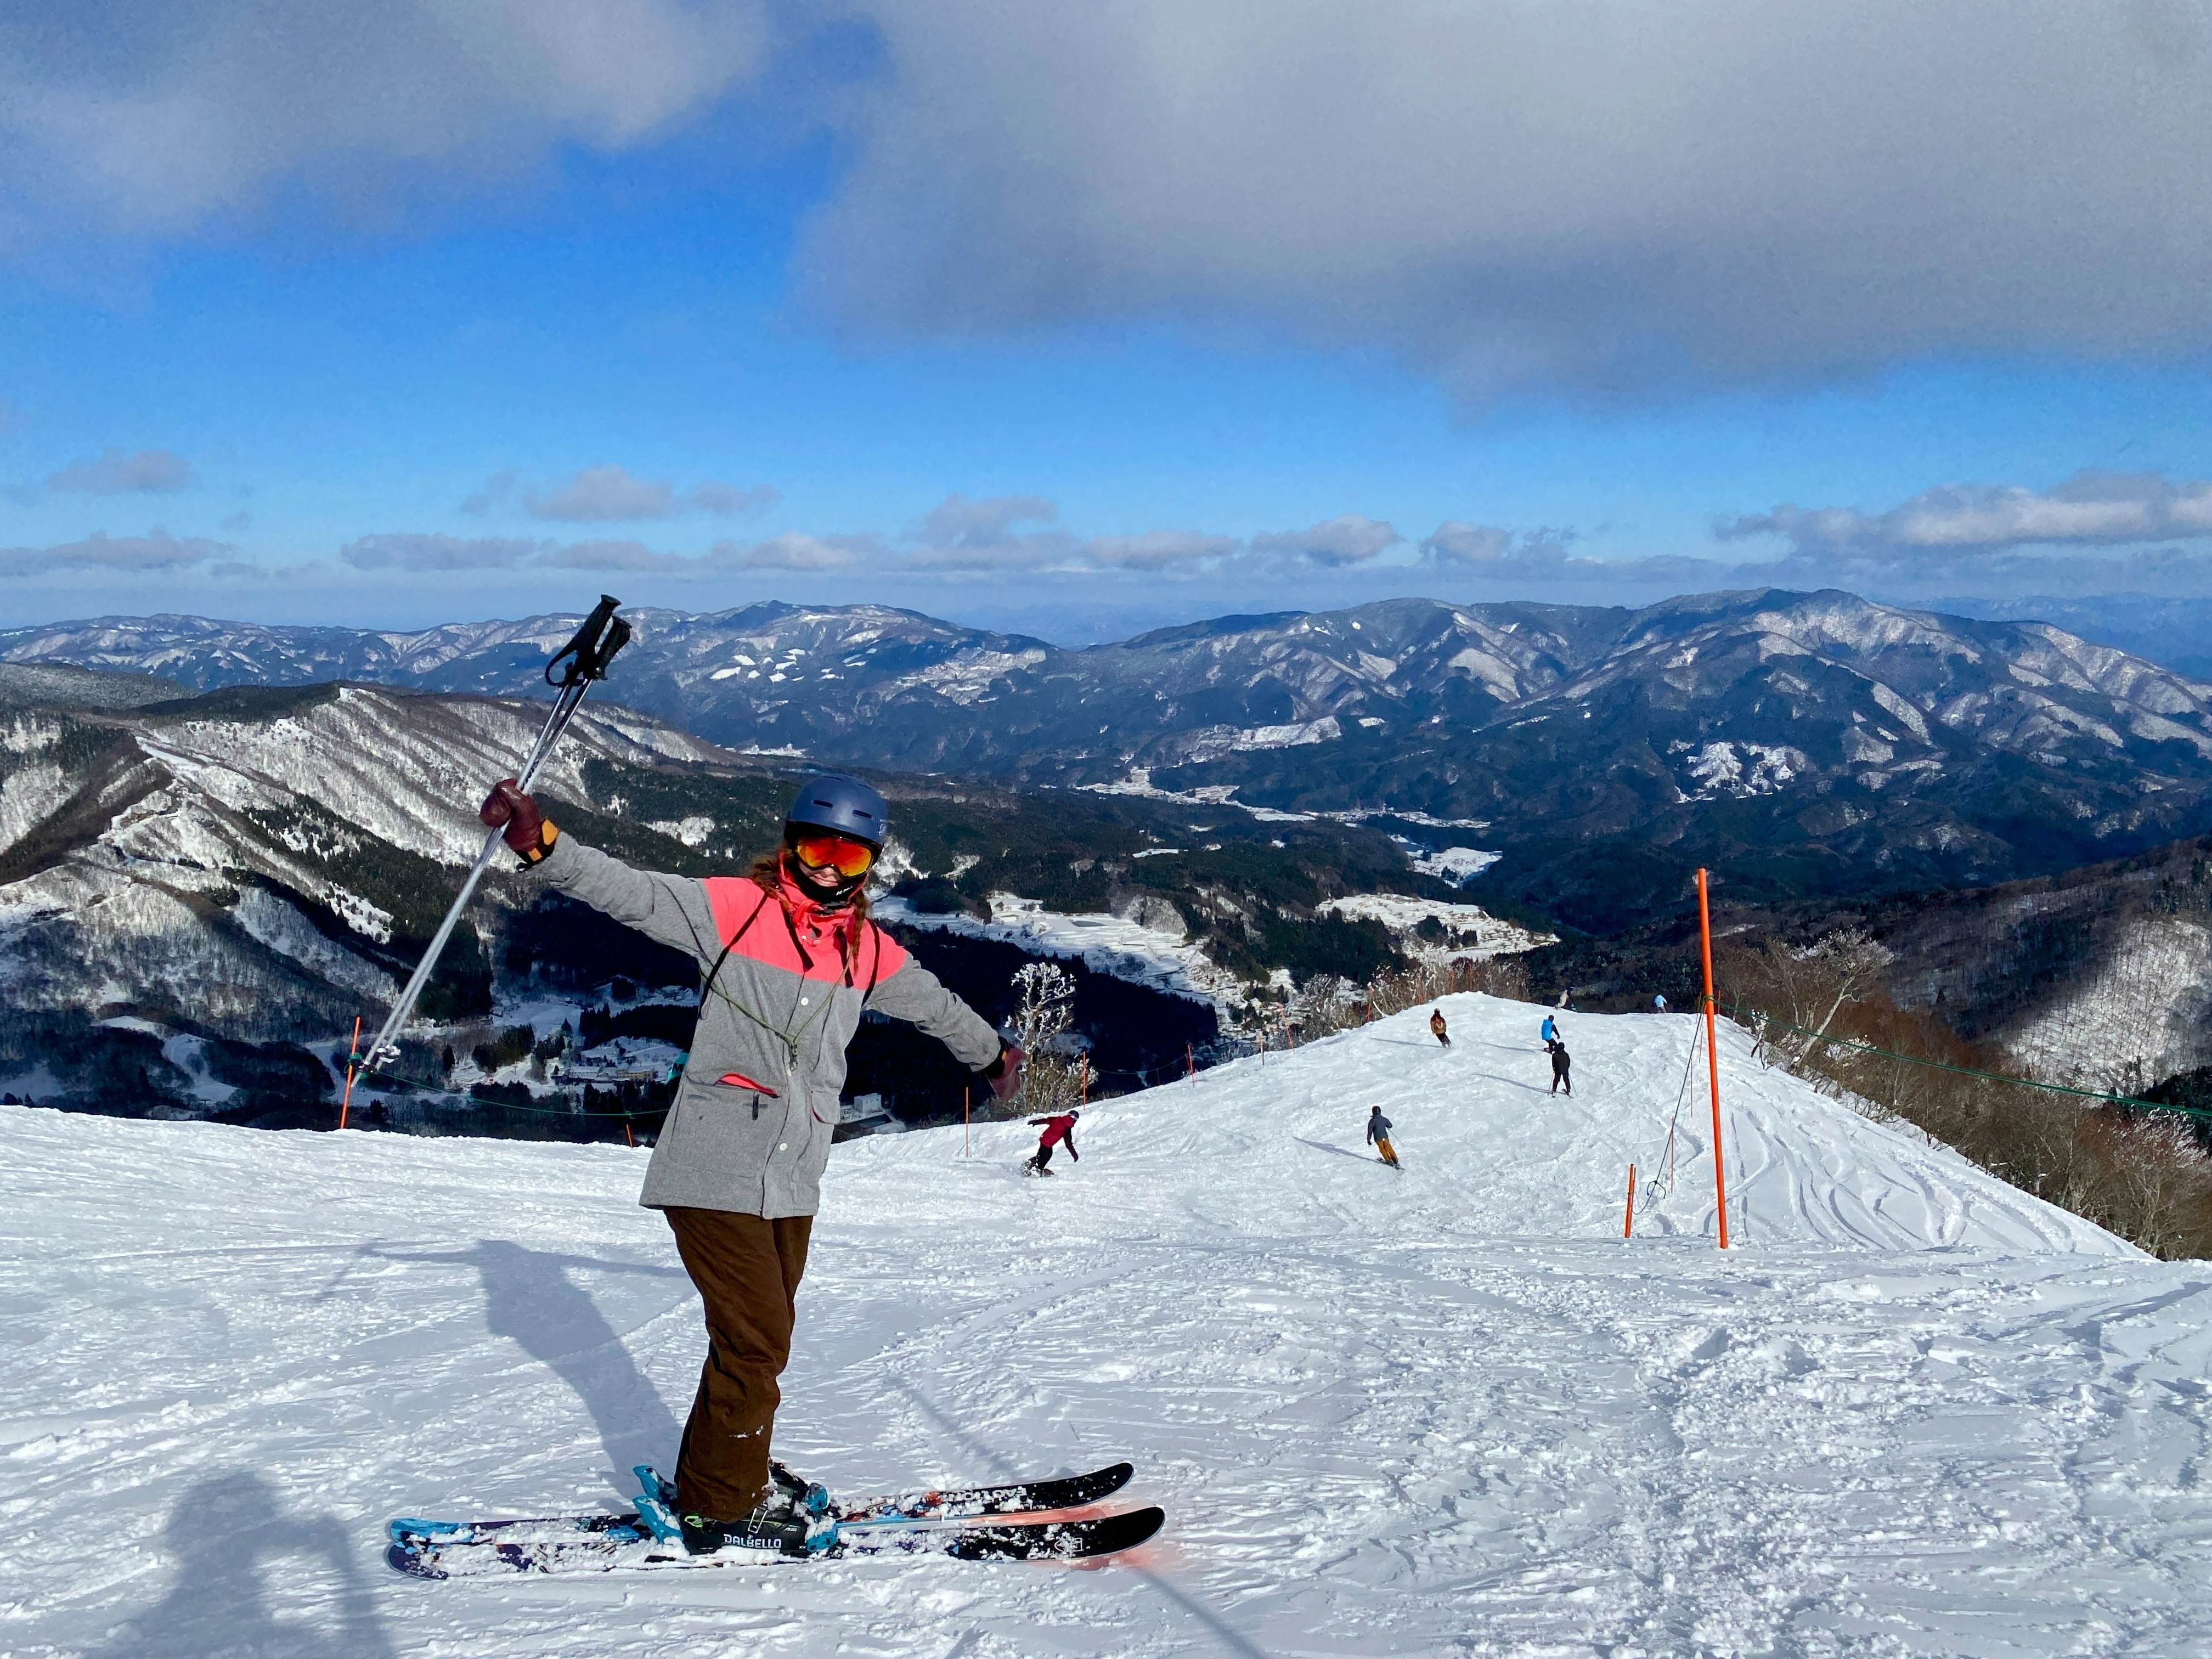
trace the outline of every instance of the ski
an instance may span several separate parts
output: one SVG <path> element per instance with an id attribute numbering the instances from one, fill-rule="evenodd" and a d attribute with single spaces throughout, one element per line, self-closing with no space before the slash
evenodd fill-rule
<path id="1" fill-rule="evenodd" d="M 673 1486 L 648 1466 L 638 1467 L 641 1495 L 639 1511 L 466 1522 L 400 1517 L 387 1523 L 392 1565 L 407 1572 L 420 1571 L 398 1559 L 404 1553 L 505 1547 L 617 1547 L 649 1540 L 672 1540 L 677 1502 Z M 1000 1515 L 1036 1514 L 1073 1509 L 1097 1502 L 1126 1486 L 1134 1471 L 1126 1461 L 1073 1476 L 1050 1477 L 989 1486 L 921 1489 L 830 1506 L 826 1511 L 844 1528 L 860 1530 L 965 1522 Z"/>
<path id="2" fill-rule="evenodd" d="M 435 1534 L 395 1534 L 386 1553 L 387 1564 L 402 1573 L 435 1580 L 533 1572 L 554 1574 L 633 1569 L 656 1570 L 769 1565 L 894 1555 L 940 1555 L 967 1560 L 1042 1560 L 1095 1558 L 1130 1549 L 1155 1536 L 1165 1522 L 1163 1510 L 1150 1507 L 1106 1516 L 1016 1518 L 983 1522 L 888 1522 L 840 1534 L 824 1547 L 804 1558 L 734 1547 L 700 1557 L 687 1554 L 680 1544 L 657 1539 L 638 1517 L 595 1516 L 564 1521 L 488 1522 Z"/>
<path id="3" fill-rule="evenodd" d="M 1033 1480 L 994 1486 L 933 1489 L 831 1505 L 830 1512 L 843 1524 L 862 1524 L 889 1517 L 908 1521 L 963 1519 L 1006 1513 L 1044 1511 L 1078 1507 L 1099 1501 L 1124 1487 L 1133 1476 L 1133 1466 L 1125 1461 L 1081 1474 Z"/>
<path id="4" fill-rule="evenodd" d="M 1127 1485 L 1134 1468 L 1126 1461 L 1084 1474 L 988 1486 L 923 1489 L 832 1505 L 827 1513 L 846 1524 L 963 1520 L 999 1514 L 1052 1511 L 1097 1503 Z M 387 1533 L 392 1543 L 486 1541 L 501 1534 L 523 1529 L 533 1535 L 556 1536 L 566 1532 L 599 1534 L 625 1528 L 644 1536 L 653 1533 L 652 1522 L 634 1512 L 471 1522 L 402 1518 L 388 1522 Z M 677 1505 L 672 1486 L 646 1465 L 637 1468 L 646 1499 L 672 1513 Z"/>

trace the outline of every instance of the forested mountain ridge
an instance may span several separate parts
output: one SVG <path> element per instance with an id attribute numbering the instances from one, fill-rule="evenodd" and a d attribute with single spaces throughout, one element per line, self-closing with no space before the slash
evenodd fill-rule
<path id="1" fill-rule="evenodd" d="M 1767 591 L 1681 598 L 1643 610 L 1392 600 L 1334 613 L 1220 618 L 1076 652 L 880 606 L 803 607 L 765 602 L 708 616 L 641 609 L 617 695 L 715 744 L 852 764 L 1121 790 L 1300 813 L 1390 811 L 1461 823 L 1505 858 L 1476 887 L 1490 902 L 1528 904 L 1581 928 L 1608 932 L 1679 902 L 1686 872 L 1707 863 L 1766 896 L 1966 886 L 2055 872 L 2212 829 L 2212 688 L 2040 623 L 1978 621 L 1875 604 L 1845 593 Z M 453 691 L 513 690 L 573 626 L 568 617 L 449 626 L 412 634 L 250 627 L 164 617 L 59 625 L 0 635 L 0 658 L 163 673 L 199 686 L 349 674 Z"/>
<path id="2" fill-rule="evenodd" d="M 483 837 L 473 809 L 490 780 L 514 769 L 544 712 L 531 702 L 335 683 L 302 687 L 228 687 L 195 697 L 162 696 L 178 688 L 69 670 L 0 668 L 0 1080 L 34 1097 L 226 1098 L 219 1070 L 301 1070 L 305 1054 L 244 1055 L 222 1045 L 334 1042 L 362 1014 L 374 1024 L 417 957 Z M 882 874 L 918 909 L 990 914 L 994 893 L 1121 919 L 1206 963 L 1225 990 L 1267 981 L 1277 969 L 1367 975 L 1401 959 L 1392 928 L 1325 908 L 1345 895 L 1384 893 L 1463 916 L 1449 884 L 1414 868 L 1407 848 L 1378 830 L 1326 821 L 1274 826 L 1234 813 L 1199 820 L 1182 804 L 1060 792 L 1017 794 L 957 781 L 888 780 L 898 817 Z M 550 813 L 573 834 L 647 867 L 692 874 L 740 874 L 775 840 L 797 763 L 738 756 L 601 697 L 587 702 L 538 786 Z M 501 858 L 433 982 L 425 1015 L 458 1026 L 535 998 L 597 1002 L 614 981 L 681 992 L 693 979 L 689 963 L 507 872 Z M 132 1054 L 119 1073 L 100 1058 L 119 1043 Z"/>

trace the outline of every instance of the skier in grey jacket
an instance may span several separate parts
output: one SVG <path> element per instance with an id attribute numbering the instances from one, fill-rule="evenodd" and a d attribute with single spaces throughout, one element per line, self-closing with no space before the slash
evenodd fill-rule
<path id="1" fill-rule="evenodd" d="M 665 1212 L 685 1266 L 704 1298 L 710 1349 L 678 1455 L 676 1481 L 685 1545 L 698 1553 L 732 1544 L 803 1553 L 824 1534 L 802 1511 L 805 1486 L 769 1461 L 769 1439 L 792 1337 L 796 1298 L 846 1074 L 846 1050 L 866 1008 L 910 1022 L 937 1038 L 1007 1099 L 1019 1088 L 1023 1054 L 867 918 L 865 879 L 884 842 L 888 809 L 880 793 L 855 779 L 832 775 L 810 780 L 791 804 L 781 847 L 744 877 L 696 878 L 639 871 L 562 834 L 511 779 L 496 787 L 481 814 L 549 884 L 695 959 L 703 977 L 700 1010 L 683 1079 L 649 1164 L 640 1203 Z"/>

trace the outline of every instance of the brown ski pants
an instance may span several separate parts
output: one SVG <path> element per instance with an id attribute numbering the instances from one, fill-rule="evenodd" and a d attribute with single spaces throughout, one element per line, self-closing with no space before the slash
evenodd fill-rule
<path id="1" fill-rule="evenodd" d="M 813 1217 L 773 1218 L 720 1211 L 672 1207 L 665 1211 L 686 1271 L 703 1297 L 709 1348 L 678 1454 L 676 1480 L 683 1511 L 722 1520 L 738 1519 L 755 1508 L 768 1485 L 770 1435 L 781 1395 L 777 1379 L 789 1358 L 795 1315 L 795 1296 L 805 1266 Z"/>

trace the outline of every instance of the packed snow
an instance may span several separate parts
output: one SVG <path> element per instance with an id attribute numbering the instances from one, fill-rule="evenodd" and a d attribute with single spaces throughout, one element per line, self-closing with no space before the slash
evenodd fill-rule
<path id="1" fill-rule="evenodd" d="M 988 921 L 967 914 L 919 911 L 907 900 L 888 896 L 872 901 L 872 914 L 888 924 L 1013 943 L 1031 954 L 1080 959 L 1090 970 L 1175 994 L 1212 1002 L 1226 1012 L 1243 1006 L 1247 988 L 1233 975 L 1213 963 L 1200 945 L 1186 942 L 1187 932 L 1178 915 L 1170 928 L 1153 927 L 1143 911 L 1127 916 L 1108 913 L 1062 913 L 1047 909 L 1040 901 L 998 891 L 988 896 L 992 915 Z M 1160 906 L 1172 917 L 1172 907 Z"/>
<path id="2" fill-rule="evenodd" d="M 537 1513 L 621 1505 L 631 1462 L 671 1461 L 702 1347 L 697 1308 L 660 1218 L 635 1206 L 643 1151 L 100 1120 L 2 1107 L 0 1440 L 14 1548 L 0 1602 L 0 1648 L 15 1656 L 817 1656 L 1865 1655 L 2197 1655 L 2212 1617 L 2212 1516 L 2203 1502 L 2212 1285 L 2201 1262 L 2166 1264 L 1759 1065 L 1741 1032 L 1723 1035 L 1732 1250 L 1715 1249 L 1712 1169 L 1693 1018 L 1565 1017 L 1577 1093 L 1551 1098 L 1531 1006 L 1446 998 L 1451 1048 L 1430 1037 L 1426 1007 L 1296 1051 L 1253 1058 L 1085 1113 L 1081 1161 L 1042 1181 L 1017 1173 L 1036 1132 L 1012 1124 L 854 1140 L 834 1152 L 785 1388 L 778 1454 L 842 1492 L 1135 1462 L 1127 1501 L 1164 1504 L 1170 1528 L 1143 1552 L 1086 1569 L 918 1559 L 424 1583 L 383 1567 L 380 1528 L 392 1515 Z M 1628 1163 L 1651 1176 L 1674 1123 L 1673 1186 L 1620 1237 Z M 1370 1104 L 1389 1115 L 1403 1171 L 1378 1165 L 1360 1138 Z"/>
<path id="3" fill-rule="evenodd" d="M 1503 859 L 1503 853 L 1453 845 L 1431 853 L 1415 852 L 1409 854 L 1409 860 L 1415 870 L 1461 886 Z"/>
<path id="4" fill-rule="evenodd" d="M 1529 951 L 1557 942 L 1556 935 L 1537 933 L 1500 919 L 1480 907 L 1394 894 L 1361 894 L 1332 898 L 1316 908 L 1321 913 L 1380 922 L 1392 933 L 1395 944 L 1407 955 L 1432 959 L 1451 957 L 1485 958 Z M 1443 939 L 1431 944 L 1415 931 L 1431 921 L 1443 930 Z"/>

